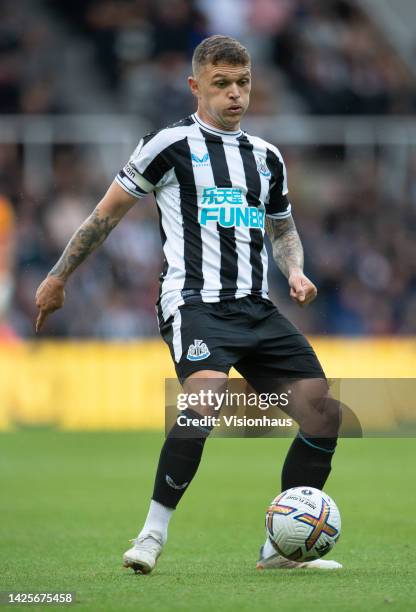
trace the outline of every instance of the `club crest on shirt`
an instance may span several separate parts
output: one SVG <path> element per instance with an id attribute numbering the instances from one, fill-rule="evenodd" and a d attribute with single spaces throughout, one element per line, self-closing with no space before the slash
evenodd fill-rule
<path id="1" fill-rule="evenodd" d="M 271 177 L 271 173 L 268 167 L 264 158 L 260 157 L 256 157 L 256 161 L 257 169 L 259 173 L 260 174 L 266 178 L 270 178 Z"/>
<path id="2" fill-rule="evenodd" d="M 207 153 L 200 155 L 195 153 L 191 153 L 192 163 L 193 167 L 209 166 L 209 154 Z"/>
<path id="3" fill-rule="evenodd" d="M 187 354 L 187 359 L 193 361 L 203 360 L 209 356 L 210 352 L 206 344 L 200 339 L 195 339 L 193 344 L 190 344 Z"/>

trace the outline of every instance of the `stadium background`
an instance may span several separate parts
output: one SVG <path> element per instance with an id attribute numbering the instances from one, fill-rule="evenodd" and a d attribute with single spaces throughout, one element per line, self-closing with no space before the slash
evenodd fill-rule
<path id="1" fill-rule="evenodd" d="M 415 7 L 412 0 L 33 0 L 0 0 L 0 565 L 0 590 L 77 591 L 78 609 L 179 611 L 336 610 L 412 610 L 415 600 L 414 505 L 415 439 L 395 436 L 394 427 L 402 421 L 404 437 L 415 430 L 413 383 L 416 363 L 416 152 Z M 65 308 L 51 317 L 38 339 L 34 336 L 35 290 L 80 222 L 88 215 L 143 134 L 190 113 L 194 106 L 185 84 L 192 48 L 211 32 L 234 35 L 247 45 L 253 55 L 254 81 L 251 109 L 242 126 L 278 145 L 287 161 L 290 194 L 306 254 L 306 270 L 319 287 L 319 298 L 305 310 L 292 307 L 285 280 L 271 265 L 270 292 L 282 310 L 310 337 L 330 377 L 378 377 L 381 383 L 365 417 L 384 437 L 340 440 L 327 490 L 342 510 L 343 534 L 334 555 L 346 569 L 325 575 L 309 572 L 254 572 L 257 549 L 264 539 L 263 510 L 279 489 L 279 473 L 290 439 L 209 439 L 200 471 L 171 523 L 169 542 L 155 572 L 145 579 L 122 572 L 121 556 L 145 517 L 163 432 L 164 377 L 174 375 L 167 349 L 158 338 L 154 308 L 161 255 L 155 207 L 151 197 L 133 208 L 100 249 L 70 278 Z M 387 377 L 409 377 L 410 391 L 386 406 L 382 403 L 392 395 Z"/>
<path id="2" fill-rule="evenodd" d="M 252 103 L 243 126 L 279 145 L 287 162 L 291 200 L 305 249 L 306 271 L 319 287 L 319 299 L 307 309 L 298 309 L 289 301 L 285 278 L 270 266 L 271 295 L 285 314 L 311 338 L 330 376 L 412 376 L 415 370 L 416 294 L 416 132 L 414 118 L 416 95 L 413 42 L 406 26 L 413 14 L 411 4 L 403 0 L 396 15 L 388 2 L 296 0 L 140 0 L 18 1 L 2 0 L 0 7 L 0 309 L 0 427 L 49 422 L 69 427 L 160 426 L 163 418 L 163 378 L 174 374 L 167 351 L 159 340 L 154 309 L 162 258 L 155 206 L 151 195 L 134 208 L 99 250 L 69 281 L 65 308 L 49 320 L 39 340 L 34 338 L 34 290 L 54 263 L 74 230 L 94 207 L 143 134 L 183 117 L 195 108 L 186 83 L 193 46 L 214 31 L 237 36 L 252 52 L 254 72 Z M 106 406 L 96 383 L 106 377 Z M 153 411 L 148 410 L 145 388 L 153 389 Z M 134 417 L 121 416 L 125 405 Z M 79 399 L 88 395 L 88 407 Z"/>

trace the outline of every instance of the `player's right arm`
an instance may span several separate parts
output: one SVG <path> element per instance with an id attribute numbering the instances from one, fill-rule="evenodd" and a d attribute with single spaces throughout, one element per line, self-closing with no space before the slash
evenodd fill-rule
<path id="1" fill-rule="evenodd" d="M 83 223 L 74 234 L 67 245 L 61 257 L 38 288 L 36 295 L 36 304 L 39 309 L 35 330 L 39 331 L 48 315 L 63 306 L 65 296 L 64 289 L 66 281 L 75 269 L 100 245 L 137 200 L 142 198 L 161 187 L 164 176 L 171 167 L 163 155 L 163 151 L 171 144 L 182 137 L 182 133 L 178 133 L 173 130 L 164 130 L 148 135 L 141 139 L 126 165 L 121 169 L 105 195 L 92 213 Z"/>
<path id="2" fill-rule="evenodd" d="M 57 262 L 37 289 L 36 296 L 36 302 L 39 312 L 36 323 L 36 333 L 41 329 L 48 315 L 62 307 L 65 299 L 65 284 L 72 272 L 99 246 L 103 243 L 106 238 L 137 200 L 134 196 L 126 192 L 115 180 L 102 199 L 91 214 L 74 233 Z"/>

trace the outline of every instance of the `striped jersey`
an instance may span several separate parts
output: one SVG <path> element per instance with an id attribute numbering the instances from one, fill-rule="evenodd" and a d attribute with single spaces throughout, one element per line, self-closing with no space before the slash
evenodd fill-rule
<path id="1" fill-rule="evenodd" d="M 287 181 L 285 165 L 278 149 L 264 140 L 241 131 L 221 131 L 203 122 L 196 113 L 171 126 L 143 137 L 128 162 L 115 179 L 120 186 L 131 195 L 140 198 L 153 191 L 157 204 L 164 259 L 158 304 L 159 316 L 165 321 L 176 312 L 179 306 L 189 301 L 215 302 L 243 297 L 252 294 L 268 298 L 267 271 L 268 259 L 264 239 L 266 215 L 280 220 L 291 215 L 291 206 L 287 197 Z"/>

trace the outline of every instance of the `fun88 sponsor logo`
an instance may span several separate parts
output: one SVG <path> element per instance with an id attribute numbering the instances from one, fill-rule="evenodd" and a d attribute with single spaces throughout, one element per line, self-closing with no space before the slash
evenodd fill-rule
<path id="1" fill-rule="evenodd" d="M 248 206 L 244 203 L 241 190 L 237 188 L 224 188 L 211 187 L 204 188 L 202 196 L 202 207 L 199 211 L 199 221 L 201 225 L 205 226 L 212 222 L 217 223 L 223 227 L 233 227 L 264 228 L 265 215 L 264 209 Z"/>

